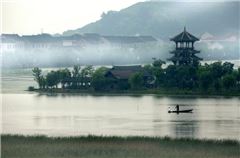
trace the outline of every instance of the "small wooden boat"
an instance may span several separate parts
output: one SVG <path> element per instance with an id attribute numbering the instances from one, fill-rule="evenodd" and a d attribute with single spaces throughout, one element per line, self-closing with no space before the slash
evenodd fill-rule
<path id="1" fill-rule="evenodd" d="M 168 110 L 168 113 L 192 113 L 193 109 L 190 109 L 186 110 L 178 110 L 180 111 L 174 110 Z"/>

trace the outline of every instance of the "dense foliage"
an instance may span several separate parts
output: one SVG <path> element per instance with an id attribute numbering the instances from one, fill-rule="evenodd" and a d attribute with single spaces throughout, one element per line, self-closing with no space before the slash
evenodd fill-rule
<path id="1" fill-rule="evenodd" d="M 170 65 L 164 69 L 160 66 L 148 66 L 147 68 L 152 74 L 152 75 L 156 76 L 156 85 L 155 83 L 156 88 L 163 88 L 167 89 L 171 88 L 189 90 L 195 90 L 209 92 L 231 91 L 240 91 L 240 68 L 234 70 L 234 64 L 227 62 L 224 63 L 220 62 L 216 62 L 211 64 L 199 65 L 195 67 L 180 65 L 182 66 Z"/>
<path id="2" fill-rule="evenodd" d="M 66 89 L 66 88 L 70 89 L 87 88 L 90 86 L 90 78 L 92 78 L 93 71 L 93 67 L 91 66 L 87 66 L 81 69 L 81 67 L 77 65 L 76 64 L 73 68 L 73 69 L 71 72 L 68 68 L 62 69 L 60 69 L 56 71 L 51 70 L 53 71 L 48 72 L 45 76 L 42 74 L 42 70 L 36 67 L 37 68 L 33 68 L 32 73 L 33 71 L 34 80 L 37 82 L 40 89 L 47 89 L 58 88 L 59 85 L 61 85 L 61 88 Z"/>
<path id="3" fill-rule="evenodd" d="M 240 68 L 234 69 L 234 65 L 229 62 L 221 63 L 223 62 L 216 62 L 211 64 L 199 65 L 194 67 L 192 66 L 187 66 L 183 65 L 179 66 L 174 65 L 170 65 L 165 68 L 162 68 L 165 63 L 160 60 L 154 59 L 153 64 L 144 66 L 144 70 L 150 74 L 154 77 L 154 84 L 150 87 L 145 83 L 142 72 L 138 72 L 130 76 L 126 82 L 115 78 L 110 78 L 105 75 L 109 68 L 101 67 L 95 70 L 94 70 L 92 66 L 87 66 L 81 69 L 81 66 L 74 66 L 72 72 L 67 68 L 49 72 L 44 76 L 41 69 L 37 68 L 32 69 L 35 81 L 38 83 L 40 89 L 48 89 L 57 88 L 60 84 L 62 89 L 92 89 L 96 91 L 100 91 L 133 90 L 142 90 L 146 89 L 163 90 L 177 90 L 204 92 L 240 92 Z"/>

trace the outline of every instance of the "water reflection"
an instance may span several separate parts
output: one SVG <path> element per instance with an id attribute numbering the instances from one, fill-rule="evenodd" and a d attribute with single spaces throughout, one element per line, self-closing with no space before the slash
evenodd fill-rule
<path id="1" fill-rule="evenodd" d="M 133 135 L 156 136 L 184 137 L 197 138 L 207 138 L 216 139 L 220 138 L 235 139 L 239 139 L 240 117 L 239 104 L 240 98 L 212 98 L 184 97 L 145 95 L 141 96 L 115 95 L 108 96 L 104 95 L 99 95 L 95 96 L 86 94 L 59 94 L 55 95 L 37 94 L 2 94 L 3 102 L 3 133 L 20 134 L 44 134 L 52 136 L 66 136 L 92 134 L 101 135 Z M 168 114 L 168 106 L 174 106 L 177 104 L 182 105 L 181 108 L 194 108 L 193 113 L 179 114 Z"/>
<path id="2" fill-rule="evenodd" d="M 172 128 L 174 128 L 171 130 L 175 131 L 175 137 L 191 137 L 193 138 L 197 136 L 197 128 L 195 127 L 198 127 L 194 125 L 197 124 L 192 121 L 187 121 L 189 122 L 176 122 Z"/>

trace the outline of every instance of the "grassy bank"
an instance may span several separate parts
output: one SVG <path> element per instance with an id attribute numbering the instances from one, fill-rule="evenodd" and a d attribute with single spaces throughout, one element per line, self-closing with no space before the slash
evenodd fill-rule
<path id="1" fill-rule="evenodd" d="M 240 154 L 240 146 L 239 142 L 233 141 L 221 141 L 201 140 L 179 139 L 159 138 L 137 137 L 102 137 L 90 136 L 86 137 L 52 138 L 41 136 L 21 136 L 1 135 L 2 145 L 1 157 L 4 158 L 73 158 L 77 157 L 90 158 L 153 158 L 216 158 L 239 158 Z"/>
<path id="2" fill-rule="evenodd" d="M 126 90 L 100 91 L 95 91 L 92 89 L 66 89 L 59 88 L 55 89 L 34 89 L 30 91 L 32 91 L 40 93 L 76 93 L 95 94 L 135 94 L 140 95 L 149 94 L 166 95 L 164 96 L 171 95 L 183 95 L 188 96 L 186 95 L 193 96 L 240 96 L 240 91 L 218 91 L 220 92 L 213 91 L 209 91 L 191 90 L 170 89 L 154 89 L 136 90 Z"/>

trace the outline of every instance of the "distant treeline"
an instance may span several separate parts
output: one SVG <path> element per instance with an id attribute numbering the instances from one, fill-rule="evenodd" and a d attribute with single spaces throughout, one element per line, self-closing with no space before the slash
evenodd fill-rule
<path id="1" fill-rule="evenodd" d="M 32 70 L 35 81 L 38 83 L 39 88 L 43 90 L 50 89 L 55 89 L 59 88 L 59 86 L 63 89 L 90 89 L 94 91 L 108 91 L 135 90 L 139 91 L 146 90 L 174 90 L 195 91 L 204 93 L 210 92 L 214 92 L 218 93 L 223 92 L 231 92 L 236 93 L 240 92 L 240 68 L 236 69 L 233 68 L 234 64 L 227 62 L 217 62 L 210 64 L 201 65 L 195 66 L 188 66 L 184 65 L 180 66 L 174 65 L 170 65 L 165 68 L 161 67 L 166 63 L 159 59 L 154 61 L 152 64 L 146 65 L 142 69 L 152 75 L 154 79 L 154 83 L 150 86 L 144 83 L 145 82 L 143 72 L 137 72 L 133 74 L 128 78 L 127 83 L 123 84 L 123 82 L 118 82 L 119 79 L 115 78 L 110 78 L 106 76 L 106 73 L 110 68 L 102 67 L 95 69 L 91 66 L 87 66 L 81 69 L 81 66 L 74 66 L 72 72 L 67 68 L 49 72 L 44 76 L 42 73 L 41 69 L 37 68 L 37 67 Z M 109 86 L 114 84 L 118 84 L 117 86 L 113 86 L 109 87 Z M 29 90 L 35 90 L 31 86 Z"/>

